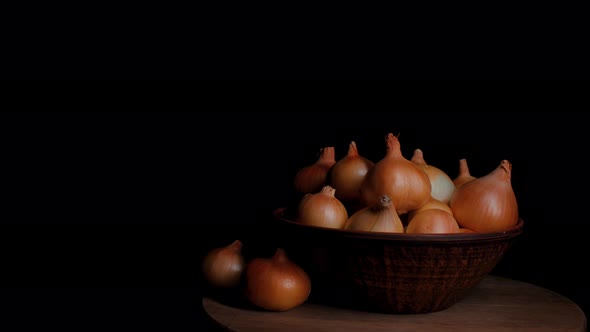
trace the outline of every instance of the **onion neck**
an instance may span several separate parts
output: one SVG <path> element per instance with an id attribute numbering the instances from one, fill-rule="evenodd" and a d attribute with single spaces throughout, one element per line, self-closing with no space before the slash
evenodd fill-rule
<path id="1" fill-rule="evenodd" d="M 347 155 L 349 157 L 357 157 L 359 156 L 358 149 L 356 145 L 355 141 L 351 141 L 349 145 L 349 147 Z"/>
<path id="2" fill-rule="evenodd" d="M 500 164 L 496 170 L 497 171 L 501 173 L 503 179 L 510 181 L 511 177 L 512 165 L 508 160 L 502 160 Z"/>
<path id="3" fill-rule="evenodd" d="M 468 167 L 467 162 L 465 158 L 463 158 L 459 160 L 459 176 L 462 176 L 471 177 L 471 175 Z"/>
<path id="4" fill-rule="evenodd" d="M 241 252 L 242 247 L 243 245 L 241 241 L 240 240 L 236 240 L 228 246 L 227 249 L 237 252 Z"/>
<path id="5" fill-rule="evenodd" d="M 317 164 L 323 165 L 330 166 L 331 166 L 336 162 L 335 157 L 335 151 L 334 147 L 325 147 L 321 149 L 319 159 L 318 157 Z"/>
<path id="6" fill-rule="evenodd" d="M 386 138 L 386 157 L 391 157 L 395 158 L 402 157 L 401 150 L 400 142 L 399 141 L 398 136 L 393 135 L 393 133 L 388 133 L 387 137 Z"/>
<path id="7" fill-rule="evenodd" d="M 328 195 L 332 197 L 335 197 L 335 188 L 334 188 L 329 185 L 327 185 L 322 188 L 321 193 L 324 194 Z"/>
<path id="8" fill-rule="evenodd" d="M 415 149 L 414 153 L 411 159 L 412 162 L 419 165 L 426 165 L 426 163 L 423 157 L 423 153 L 421 149 Z"/>
<path id="9" fill-rule="evenodd" d="M 284 249 L 278 247 L 272 259 L 274 263 L 285 263 L 289 262 L 288 257 L 287 257 L 285 252 Z"/>
<path id="10" fill-rule="evenodd" d="M 376 212 L 388 209 L 393 205 L 393 203 L 389 195 L 383 195 L 381 197 L 380 195 L 378 202 L 372 206 L 371 205 L 371 210 L 375 212 Z"/>

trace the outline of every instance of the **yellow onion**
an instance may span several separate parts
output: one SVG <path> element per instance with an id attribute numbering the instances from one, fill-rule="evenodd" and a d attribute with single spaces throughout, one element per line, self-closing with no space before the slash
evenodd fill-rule
<path id="1" fill-rule="evenodd" d="M 470 173 L 467 162 L 465 158 L 463 158 L 459 160 L 459 174 L 453 180 L 453 184 L 454 182 L 456 189 L 465 183 L 475 179 L 476 177 L 472 176 Z"/>
<path id="2" fill-rule="evenodd" d="M 361 199 L 366 206 L 370 206 L 376 203 L 382 195 L 387 195 L 391 198 L 399 216 L 411 210 L 418 209 L 427 202 L 431 195 L 431 183 L 429 178 L 425 171 L 419 166 L 402 155 L 399 139 L 390 132 L 386 138 L 386 153 L 384 157 L 376 163 L 366 174 L 361 185 Z"/>
<path id="3" fill-rule="evenodd" d="M 320 192 L 305 195 L 301 200 L 298 207 L 298 215 L 296 221 L 302 224 L 321 227 L 342 229 L 347 221 L 348 219 L 348 213 L 343 203 L 335 197 L 335 189 L 329 185 L 325 185 Z"/>
<path id="4" fill-rule="evenodd" d="M 465 183 L 456 189 L 450 201 L 450 206 L 457 221 L 461 227 L 467 228 L 477 232 L 495 232 L 508 230 L 517 224 L 519 217 L 517 200 L 511 184 L 512 164 L 507 160 L 502 160 L 499 166 L 488 174 Z"/>
<path id="5" fill-rule="evenodd" d="M 336 191 L 335 196 L 344 203 L 350 203 L 356 201 L 360 198 L 360 187 L 365 175 L 374 164 L 373 162 L 363 156 L 359 155 L 356 143 L 353 140 L 349 145 L 348 152 L 346 156 L 336 162 L 332 167 L 329 173 L 329 183 Z"/>
<path id="6" fill-rule="evenodd" d="M 407 216 L 407 220 L 409 220 L 416 214 L 424 210 L 431 209 L 440 209 L 452 215 L 453 214 L 451 209 L 449 205 L 443 202 L 432 197 L 431 197 L 426 204 L 425 204 L 421 207 L 415 210 L 408 212 Z"/>
<path id="7" fill-rule="evenodd" d="M 202 269 L 205 280 L 211 285 L 217 288 L 231 288 L 236 286 L 239 284 L 242 273 L 245 267 L 245 261 L 241 252 L 242 246 L 242 242 L 236 239 L 234 242 L 224 247 L 215 248 L 209 251 L 203 260 Z"/>
<path id="8" fill-rule="evenodd" d="M 406 233 L 411 234 L 434 234 L 459 233 L 459 225 L 453 215 L 440 209 L 427 209 L 415 214 L 409 221 L 406 229 Z"/>
<path id="9" fill-rule="evenodd" d="M 302 268 L 287 257 L 285 252 L 282 248 L 278 248 L 272 258 L 268 258 L 258 257 L 251 260 L 246 267 L 245 276 L 245 296 L 250 302 L 259 307 L 271 311 L 287 311 L 300 305 L 306 301 L 311 291 L 311 282 L 309 276 Z"/>
<path id="10" fill-rule="evenodd" d="M 382 195 L 378 202 L 370 206 L 360 209 L 351 216 L 345 225 L 343 229 L 354 231 L 366 231 L 379 232 L 400 233 L 404 233 L 404 227 L 400 218 L 397 213 L 390 197 L 386 195 Z"/>
<path id="11" fill-rule="evenodd" d="M 328 177 L 328 173 L 331 167 L 336 163 L 334 147 L 325 147 L 321 149 L 318 159 L 312 164 L 304 167 L 297 171 L 294 180 L 294 187 L 296 191 L 303 194 L 314 193 L 320 190 L 323 186 L 327 184 Z"/>
<path id="12" fill-rule="evenodd" d="M 428 176 L 430 180 L 431 184 L 431 196 L 436 199 L 443 202 L 448 204 L 451 196 L 455 188 L 453 181 L 446 173 L 439 168 L 435 166 L 427 164 L 424 158 L 422 149 L 415 149 L 413 156 L 412 155 L 411 161 L 422 167 Z"/>

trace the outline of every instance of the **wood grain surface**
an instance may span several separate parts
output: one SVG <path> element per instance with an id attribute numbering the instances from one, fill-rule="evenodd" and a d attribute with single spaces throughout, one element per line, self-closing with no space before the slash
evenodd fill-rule
<path id="1" fill-rule="evenodd" d="M 249 308 L 227 305 L 208 297 L 203 298 L 204 309 L 211 318 L 230 331 L 242 332 L 253 331 L 336 331 L 340 332 L 355 331 L 448 331 L 454 332 L 473 331 L 542 331 L 582 332 L 586 331 L 587 322 L 585 314 L 574 302 L 563 296 L 547 289 L 527 283 L 496 276 L 487 276 L 484 280 L 468 293 L 465 298 L 448 309 L 432 313 L 400 315 L 365 312 L 311 303 L 306 303 L 287 312 L 270 312 Z"/>

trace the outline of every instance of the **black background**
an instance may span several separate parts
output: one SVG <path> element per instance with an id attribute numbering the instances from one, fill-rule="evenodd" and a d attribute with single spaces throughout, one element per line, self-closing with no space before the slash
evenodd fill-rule
<path id="1" fill-rule="evenodd" d="M 241 85 L 182 86 L 163 95 L 154 87 L 118 84 L 107 89 L 64 87 L 51 94 L 20 94 L 1 117 L 2 207 L 0 238 L 2 324 L 17 326 L 14 330 L 27 330 L 34 326 L 63 330 L 126 330 L 185 331 L 211 328 L 200 306 L 204 289 L 200 274 L 200 259 L 209 250 L 240 238 L 249 257 L 271 253 L 272 235 L 264 233 L 273 209 L 286 204 L 295 170 L 315 161 L 319 147 L 335 146 L 337 159 L 344 155 L 351 139 L 356 141 L 361 154 L 375 161 L 383 157 L 385 134 L 399 132 L 403 154 L 408 158 L 416 147 L 423 149 L 425 160 L 456 177 L 459 158 L 467 158 L 472 174 L 479 177 L 493 170 L 503 158 L 513 162 L 513 186 L 525 226 L 525 232 L 493 273 L 551 289 L 575 301 L 587 314 L 590 309 L 590 294 L 587 287 L 587 206 L 586 127 L 582 110 L 589 105 L 573 88 L 558 95 L 552 87 L 506 86 L 499 89 L 468 86 L 420 86 L 411 84 L 389 87 L 367 84 L 312 84 L 301 86 L 250 84 Z"/>
<path id="2" fill-rule="evenodd" d="M 588 52 L 584 42 L 588 26 L 583 3 L 549 4 L 439 4 L 428 6 L 419 3 L 387 4 L 360 6 L 344 5 L 274 3 L 270 4 L 208 3 L 165 3 L 143 4 L 118 2 L 98 4 L 60 4 L 44 5 L 12 4 L 5 22 L 4 55 L 6 60 L 0 71 L 0 76 L 18 79 L 326 79 L 583 79 L 589 78 Z"/>

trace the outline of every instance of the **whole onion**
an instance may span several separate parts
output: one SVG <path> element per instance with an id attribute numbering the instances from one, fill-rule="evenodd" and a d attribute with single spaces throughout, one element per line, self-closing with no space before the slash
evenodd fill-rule
<path id="1" fill-rule="evenodd" d="M 428 176 L 422 167 L 404 157 L 401 152 L 401 147 L 398 138 L 391 133 L 386 136 L 386 153 L 384 157 L 376 163 L 366 174 L 360 189 L 361 195 L 361 199 L 365 205 L 369 206 L 375 204 L 382 195 L 387 195 L 391 198 L 396 209 L 399 215 L 405 214 L 409 211 L 419 208 L 427 202 L 431 196 L 431 183 Z"/>
<path id="2" fill-rule="evenodd" d="M 511 184 L 512 164 L 507 160 L 502 160 L 499 166 L 487 175 L 477 178 L 463 184 L 456 189 L 451 199 L 450 204 L 451 209 L 459 225 L 464 228 L 470 229 L 476 232 L 493 232 L 504 231 L 509 229 L 517 224 L 519 217 L 517 200 Z"/>
<path id="3" fill-rule="evenodd" d="M 452 214 L 440 209 L 426 209 L 428 210 L 423 210 L 417 213 L 410 219 L 406 228 L 406 233 L 411 234 L 436 234 L 459 233 L 459 226 Z"/>
<path id="4" fill-rule="evenodd" d="M 302 224 L 313 226 L 321 227 L 342 229 L 348 219 L 348 212 L 342 202 L 335 197 L 335 189 L 329 185 L 325 185 L 320 192 L 306 195 L 301 199 L 298 208 L 298 215 L 296 221 Z"/>
<path id="5" fill-rule="evenodd" d="M 430 180 L 431 184 L 431 196 L 436 199 L 440 201 L 448 204 L 449 201 L 452 194 L 455 189 L 455 185 L 452 180 L 444 171 L 437 167 L 432 165 L 427 164 L 424 158 L 422 149 L 415 149 L 414 153 L 411 159 L 411 161 L 422 167 L 427 174 Z"/>
<path id="6" fill-rule="evenodd" d="M 219 288 L 230 288 L 235 287 L 239 284 L 241 276 L 246 264 L 243 256 L 241 252 L 242 247 L 242 243 L 240 240 L 236 240 L 228 245 L 210 250 L 204 258 L 202 264 L 202 269 L 205 280 L 212 286 Z"/>
<path id="7" fill-rule="evenodd" d="M 373 162 L 359 154 L 356 143 L 353 140 L 349 145 L 348 152 L 346 156 L 336 162 L 332 167 L 329 173 L 329 183 L 336 191 L 334 195 L 344 203 L 351 203 L 360 199 L 360 186 L 367 172 L 374 164 Z"/>
<path id="8" fill-rule="evenodd" d="M 245 285 L 246 283 L 245 296 L 250 302 L 259 307 L 271 311 L 287 311 L 300 305 L 306 301 L 311 291 L 311 281 L 308 275 L 302 268 L 287 257 L 284 249 L 278 248 L 273 257 L 269 258 L 258 257 L 251 260 L 246 267 L 245 276 Z"/>
<path id="9" fill-rule="evenodd" d="M 404 227 L 389 196 L 383 195 L 378 202 L 372 205 L 361 209 L 354 213 L 345 224 L 344 229 L 354 231 L 368 231 L 377 232 L 400 233 L 404 233 Z"/>

